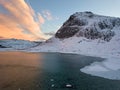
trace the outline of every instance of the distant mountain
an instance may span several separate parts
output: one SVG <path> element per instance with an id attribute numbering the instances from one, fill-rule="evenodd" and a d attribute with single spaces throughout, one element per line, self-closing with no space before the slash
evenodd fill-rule
<path id="1" fill-rule="evenodd" d="M 0 48 L 7 48 L 16 49 L 14 50 L 19 49 L 26 49 L 36 46 L 40 44 L 40 42 L 34 42 L 25 40 L 11 39 L 2 39 L 4 40 L 0 40 Z"/>
<path id="2" fill-rule="evenodd" d="M 120 18 L 113 17 L 107 16 L 98 15 L 91 12 L 76 12 L 76 13 L 70 16 L 69 18 L 61 27 L 56 33 L 55 36 L 54 36 L 48 40 L 44 43 L 37 47 L 30 49 L 30 51 L 41 52 L 39 51 L 48 52 L 57 52 L 72 53 L 76 53 L 88 55 L 106 56 L 108 55 L 112 56 L 117 55 L 115 56 L 120 56 L 120 49 L 119 51 L 120 45 Z"/>

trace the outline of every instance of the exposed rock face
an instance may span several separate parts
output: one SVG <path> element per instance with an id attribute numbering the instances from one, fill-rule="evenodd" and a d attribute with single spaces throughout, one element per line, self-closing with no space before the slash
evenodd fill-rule
<path id="1" fill-rule="evenodd" d="M 56 37 L 61 38 L 67 38 L 71 37 L 76 34 L 79 30 L 79 28 L 78 27 L 74 27 L 66 26 L 67 27 L 63 27 L 57 31 L 59 32 L 56 33 Z"/>
<path id="2" fill-rule="evenodd" d="M 89 39 L 101 39 L 107 41 L 111 40 L 112 38 L 115 34 L 115 31 L 114 33 L 113 28 L 120 26 L 120 18 L 117 18 L 105 16 L 96 15 L 91 12 L 78 12 L 74 14 L 70 16 L 70 17 L 57 32 L 55 35 L 56 39 L 57 38 L 63 39 L 71 37 L 76 35 L 78 37 L 85 37 Z"/>

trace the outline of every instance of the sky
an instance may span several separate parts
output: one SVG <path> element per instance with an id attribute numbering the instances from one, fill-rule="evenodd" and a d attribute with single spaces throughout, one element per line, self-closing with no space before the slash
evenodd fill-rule
<path id="1" fill-rule="evenodd" d="M 0 0 L 0 39 L 14 38 L 18 39 L 33 40 L 38 40 L 47 39 L 49 38 L 48 34 L 55 33 L 69 17 L 72 14 L 76 12 L 80 12 L 89 11 L 93 12 L 93 13 L 102 15 L 111 16 L 120 17 L 120 10 L 119 12 L 120 4 L 120 0 L 49 0 L 51 1 L 47 0 Z"/>

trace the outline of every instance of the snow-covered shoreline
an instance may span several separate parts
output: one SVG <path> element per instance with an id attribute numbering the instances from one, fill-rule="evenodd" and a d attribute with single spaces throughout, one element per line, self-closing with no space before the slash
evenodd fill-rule
<path id="1" fill-rule="evenodd" d="M 113 41 L 116 41 L 116 37 L 115 37 L 110 41 L 112 42 L 107 42 L 101 41 L 99 41 L 103 43 L 99 43 L 98 44 L 99 40 L 89 40 L 84 38 L 78 39 L 76 38 L 78 37 L 71 37 L 73 38 L 66 39 L 61 41 L 57 39 L 54 38 L 47 43 L 45 43 L 41 45 L 38 47 L 32 48 L 28 50 L 25 51 L 32 52 L 52 52 L 65 53 L 78 54 L 82 55 L 98 57 L 104 58 L 107 59 L 102 62 L 97 62 L 93 63 L 90 65 L 85 67 L 80 70 L 81 71 L 88 74 L 95 76 L 103 77 L 106 78 L 116 80 L 120 80 L 120 56 L 119 49 L 116 49 L 120 47 L 118 42 L 116 43 Z M 77 45 L 77 41 L 78 42 L 81 41 L 79 45 L 79 42 Z M 68 45 L 66 44 L 69 43 Z M 114 43 L 114 45 L 112 44 Z"/>
<path id="2" fill-rule="evenodd" d="M 104 58 L 105 58 L 105 60 L 101 62 L 95 62 L 90 65 L 85 67 L 81 69 L 80 70 L 80 71 L 85 73 L 88 74 L 92 75 L 93 76 L 97 76 L 109 79 L 116 80 L 120 80 L 120 57 L 116 57 L 115 55 L 115 58 L 113 54 L 113 56 L 109 55 L 103 56 L 104 55 L 99 55 L 95 54 L 97 55 L 93 54 L 95 55 L 91 54 L 87 54 L 78 52 L 71 52 L 59 51 L 55 50 L 55 51 L 50 50 L 42 51 L 38 50 L 40 51 L 35 51 L 29 50 L 31 51 L 27 50 L 20 50 L 6 49 L 2 49 L 4 50 L 0 50 L 1 51 L 5 51 L 3 52 L 8 51 L 19 51 L 33 53 L 33 52 L 36 53 L 42 52 L 51 53 L 60 53 L 71 54 L 75 54 L 89 56 Z"/>
<path id="3" fill-rule="evenodd" d="M 106 56 L 102 56 L 94 55 L 86 54 L 71 52 L 56 52 L 52 51 L 52 53 L 60 53 L 71 54 L 75 54 L 89 56 L 98 57 L 106 59 L 105 60 L 101 62 L 95 62 L 90 65 L 85 67 L 79 70 L 82 72 L 85 72 L 83 73 L 89 74 L 93 76 L 103 77 L 103 78 L 115 80 L 120 80 L 120 57 L 109 57 L 109 58 Z M 50 50 L 49 52 L 51 52 Z"/>

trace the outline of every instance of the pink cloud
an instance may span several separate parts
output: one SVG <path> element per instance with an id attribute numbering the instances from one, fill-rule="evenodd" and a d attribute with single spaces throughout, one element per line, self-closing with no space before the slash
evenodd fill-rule
<path id="1" fill-rule="evenodd" d="M 8 14 L 6 14 L 0 13 L 0 37 L 9 38 L 25 39 L 30 40 L 41 39 L 45 38 L 45 36 L 40 29 L 40 25 L 44 23 L 44 19 L 40 14 L 36 15 L 33 9 L 24 1 L 26 0 L 0 0 L 0 5 L 5 9 Z M 35 22 L 35 17 L 36 17 L 40 20 L 36 21 Z"/>
<path id="2" fill-rule="evenodd" d="M 41 26 L 42 23 L 43 25 L 45 21 L 44 18 L 40 15 L 42 14 L 38 13 L 38 20 Z"/>

